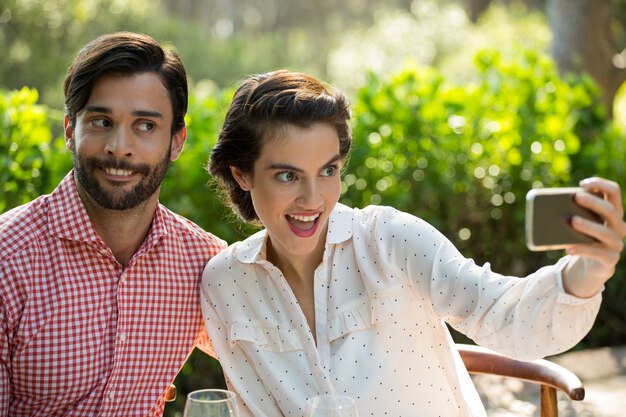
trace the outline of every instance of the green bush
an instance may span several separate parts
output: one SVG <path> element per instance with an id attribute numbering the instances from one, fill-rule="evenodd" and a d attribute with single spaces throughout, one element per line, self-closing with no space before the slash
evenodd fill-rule
<path id="1" fill-rule="evenodd" d="M 570 156 L 580 151 L 582 141 L 575 133 L 575 124 L 591 110 L 592 98 L 584 87 L 573 88 L 558 78 L 551 62 L 530 52 L 524 53 L 522 62 L 505 63 L 497 52 L 484 51 L 475 58 L 482 79 L 477 83 L 461 86 L 447 83 L 441 74 L 431 68 L 408 68 L 385 79 L 371 73 L 367 84 L 359 90 L 355 106 L 354 149 L 347 174 L 344 178 L 344 200 L 350 205 L 388 204 L 423 217 L 455 241 L 464 252 L 482 262 L 490 260 L 497 269 L 506 268 L 521 274 L 521 269 L 509 263 L 517 259 L 510 254 L 524 254 L 523 224 L 525 192 L 534 186 L 555 186 L 573 183 Z M 520 267 L 527 269 L 525 260 Z"/>
<path id="2" fill-rule="evenodd" d="M 18 91 L 0 92 L 0 213 L 19 205 L 23 204 L 52 189 L 58 181 L 58 169 L 64 169 L 66 158 L 57 158 L 57 151 L 65 146 L 62 138 L 53 138 L 48 120 L 50 110 L 44 106 L 37 104 L 39 96 L 37 91 L 25 87 Z"/>

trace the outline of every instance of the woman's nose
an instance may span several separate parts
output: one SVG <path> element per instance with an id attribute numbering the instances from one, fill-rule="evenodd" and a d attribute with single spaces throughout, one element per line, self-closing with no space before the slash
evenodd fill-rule
<path id="1" fill-rule="evenodd" d="M 317 208 L 323 203 L 323 199 L 321 193 L 320 187 L 316 180 L 310 181 L 303 181 L 299 198 L 299 203 L 308 208 Z"/>

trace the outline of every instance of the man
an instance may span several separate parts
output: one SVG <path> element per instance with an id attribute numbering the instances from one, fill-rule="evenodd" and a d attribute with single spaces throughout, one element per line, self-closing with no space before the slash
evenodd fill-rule
<path id="1" fill-rule="evenodd" d="M 194 346 L 213 353 L 201 321 L 198 287 L 201 272 L 207 261 L 224 247 L 224 242 L 184 218 L 169 211 L 158 202 L 160 186 L 170 162 L 178 158 L 186 139 L 187 82 L 183 64 L 173 51 L 164 51 L 151 37 L 131 33 L 118 33 L 99 37 L 80 50 L 65 79 L 66 115 L 64 121 L 66 144 L 73 157 L 74 167 L 52 193 L 0 215 L 0 416 L 158 416 L 163 414 L 164 394 Z"/>

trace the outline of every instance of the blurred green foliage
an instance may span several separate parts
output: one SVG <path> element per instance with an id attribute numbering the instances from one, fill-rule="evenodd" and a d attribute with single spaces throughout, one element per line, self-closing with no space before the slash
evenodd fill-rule
<path id="1" fill-rule="evenodd" d="M 58 165 L 59 160 L 52 157 L 58 148 L 65 145 L 59 137 L 54 141 L 48 120 L 53 112 L 43 105 L 38 104 L 38 94 L 36 90 L 25 87 L 20 90 L 5 92 L 0 92 L 0 212 L 25 203 L 55 186 L 58 181 L 60 172 L 67 171 L 67 164 Z"/>
<path id="2" fill-rule="evenodd" d="M 24 86 L 38 89 L 41 102 L 56 108 L 61 108 L 63 104 L 63 92 L 62 83 L 68 67 L 76 54 L 85 44 L 101 34 L 124 30 L 147 33 L 165 46 L 176 50 L 185 64 L 191 85 L 206 79 L 211 80 L 221 86 L 230 86 L 245 74 L 266 71 L 299 63 L 299 69 L 312 71 L 323 66 L 326 57 L 310 45 L 317 45 L 316 34 L 304 33 L 296 28 L 253 32 L 241 28 L 225 37 L 215 35 L 213 26 L 190 21 L 167 10 L 165 1 L 141 0 L 125 1 L 111 0 L 4 0 L 0 4 L 0 50 L 3 56 L 0 62 L 0 87 L 12 89 L 18 89 Z M 245 13 L 243 5 L 237 5 L 234 13 Z M 213 13 L 217 19 L 223 11 L 216 7 Z"/>
<path id="3" fill-rule="evenodd" d="M 344 177 L 345 187 L 344 199 L 350 205 L 389 204 L 425 218 L 451 238 L 462 251 L 482 262 L 490 261 L 496 270 L 517 274 L 524 273 L 547 260 L 540 254 L 527 254 L 521 259 L 510 254 L 525 252 L 523 226 L 525 192 L 531 188 L 572 185 L 584 177 L 596 174 L 608 175 L 619 180 L 624 178 L 623 172 L 615 171 L 617 155 L 608 153 L 607 149 L 623 147 L 621 138 L 595 101 L 598 93 L 591 79 L 585 76 L 567 81 L 560 79 L 550 58 L 528 50 L 520 51 L 514 59 L 506 59 L 497 51 L 485 50 L 476 55 L 475 62 L 479 76 L 476 82 L 460 85 L 449 82 L 434 68 L 407 68 L 386 78 L 370 72 L 368 83 L 359 90 L 355 106 L 355 142 L 348 174 Z"/>
<path id="4" fill-rule="evenodd" d="M 350 91 L 364 85 L 366 71 L 371 70 L 379 74 L 396 72 L 407 66 L 408 60 L 420 66 L 436 67 L 448 80 L 463 82 L 477 78 L 476 69 L 469 64 L 478 51 L 485 48 L 496 48 L 503 53 L 516 53 L 515 45 L 527 49 L 540 51 L 548 49 L 551 36 L 545 15 L 537 10 L 528 8 L 517 1 L 507 5 L 495 1 L 482 15 L 476 24 L 470 22 L 460 1 L 445 1 L 421 0 L 412 2 L 409 10 L 382 8 L 376 12 L 376 20 L 365 30 L 359 27 L 353 28 L 343 35 L 329 55 L 328 62 L 328 79 Z"/>
<path id="5" fill-rule="evenodd" d="M 342 203 L 360 207 L 370 204 L 391 205 L 424 218 L 450 238 L 464 254 L 480 263 L 491 262 L 494 270 L 508 274 L 525 274 L 543 264 L 553 262 L 561 252 L 531 253 L 524 245 L 524 196 L 531 187 L 573 186 L 583 177 L 602 174 L 626 185 L 624 135 L 618 124 L 608 119 L 599 104 L 597 88 L 588 77 L 560 78 L 551 60 L 537 52 L 521 50 L 506 56 L 494 50 L 483 50 L 474 57 L 476 76 L 466 83 L 453 82 L 432 67 L 408 66 L 391 74 L 369 73 L 366 82 L 354 93 L 354 148 L 342 181 Z M 25 89 L 0 93 L 0 153 L 3 211 L 50 191 L 72 165 L 68 152 L 63 150 L 63 139 L 53 133 L 46 117 L 51 115 L 56 124 L 60 119 L 54 112 L 39 104 L 36 90 Z M 209 152 L 214 144 L 233 90 L 219 88 L 207 81 L 193 86 L 188 115 L 188 138 L 179 160 L 173 163 L 161 193 L 161 202 L 230 242 L 241 239 L 253 231 L 233 217 L 212 185 L 205 169 Z M 626 344 L 626 294 L 625 265 L 623 259 L 619 264 L 616 278 L 607 283 L 601 312 L 593 329 L 578 348 Z M 167 406 L 168 415 L 179 413 L 188 390 L 211 386 L 224 386 L 218 363 L 195 351 L 177 379 L 179 401 Z"/>
<path id="6" fill-rule="evenodd" d="M 511 43 L 520 43 L 532 49 L 545 49 L 550 34 L 544 14 L 522 6 L 509 8 L 496 3 L 478 24 L 472 24 L 464 14 L 463 7 L 454 1 L 428 0 L 411 1 L 401 0 L 352 0 L 335 4 L 331 2 L 295 2 L 287 0 L 257 1 L 235 3 L 218 0 L 4 0 L 0 4 L 0 51 L 4 52 L 0 65 L 0 83 L 4 88 L 17 89 L 26 86 L 38 89 L 42 103 L 58 108 L 63 105 L 62 82 L 67 68 L 80 48 L 100 34 L 123 30 L 147 33 L 166 46 L 176 49 L 182 57 L 192 85 L 208 78 L 221 87 L 229 87 L 246 74 L 286 67 L 309 72 L 349 90 L 364 83 L 363 73 L 368 67 L 380 72 L 396 70 L 403 62 L 399 55 L 410 57 L 420 64 L 441 67 L 445 74 L 461 78 L 471 76 L 464 68 L 478 48 L 495 44 L 505 50 Z"/>
<path id="7" fill-rule="evenodd" d="M 161 28 L 163 20 L 158 18 L 158 9 L 153 7 L 149 0 L 135 0 L 131 2 L 112 0 L 4 0 L 0 5 L 0 49 L 4 55 L 0 63 L 0 78 L 2 87 L 16 89 L 26 86 L 38 89 L 43 103 L 59 108 L 63 103 L 62 81 L 68 67 L 77 51 L 90 40 L 103 33 L 122 30 L 135 30 L 139 31 L 143 28 L 151 28 L 149 34 L 164 32 Z M 167 42 L 167 38 L 163 35 L 158 38 Z"/>

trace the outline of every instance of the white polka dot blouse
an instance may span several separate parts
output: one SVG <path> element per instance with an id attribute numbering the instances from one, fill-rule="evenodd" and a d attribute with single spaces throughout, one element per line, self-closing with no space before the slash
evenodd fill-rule
<path id="1" fill-rule="evenodd" d="M 303 417 L 306 398 L 325 393 L 337 393 L 352 396 L 356 401 L 360 417 L 374 416 L 419 417 L 484 416 L 485 412 L 446 326 L 446 322 L 481 345 L 520 359 L 539 358 L 569 349 L 590 330 L 601 302 L 600 293 L 589 299 L 579 299 L 563 292 L 561 273 L 567 257 L 524 278 L 505 276 L 492 272 L 489 265 L 480 266 L 462 256 L 449 240 L 423 220 L 388 207 L 372 206 L 359 210 L 337 204 L 329 220 L 324 257 L 314 274 L 315 329 L 310 329 L 294 295 L 280 271 L 265 259 L 266 232 L 262 230 L 244 241 L 234 244 L 210 260 L 204 271 L 201 287 L 201 300 L 206 327 L 224 372 L 229 388 L 237 393 L 242 417 Z"/>

